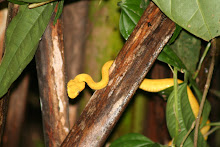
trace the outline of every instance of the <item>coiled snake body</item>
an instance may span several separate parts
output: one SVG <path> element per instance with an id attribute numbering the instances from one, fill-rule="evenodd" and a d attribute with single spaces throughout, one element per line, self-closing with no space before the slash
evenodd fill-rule
<path id="1" fill-rule="evenodd" d="M 94 82 L 92 78 L 87 74 L 81 74 L 77 75 L 74 79 L 69 81 L 67 85 L 67 91 L 70 98 L 74 98 L 78 96 L 78 95 L 85 87 L 85 81 L 91 89 L 98 90 L 103 88 L 107 86 L 109 79 L 109 69 L 113 62 L 113 60 L 106 62 L 102 68 L 102 80 L 99 82 L 98 83 Z M 172 78 L 168 78 L 164 79 L 144 79 L 139 87 L 141 89 L 150 92 L 158 92 L 170 87 L 174 85 L 174 82 Z M 197 117 L 199 110 L 199 105 L 197 101 L 190 88 L 187 85 L 187 91 L 189 102 L 193 112 L 194 116 Z M 203 135 L 207 133 L 210 128 L 210 126 L 205 126 L 200 130 Z M 178 84 L 182 83 L 184 81 L 178 80 Z M 209 123 L 209 120 L 206 122 Z"/>

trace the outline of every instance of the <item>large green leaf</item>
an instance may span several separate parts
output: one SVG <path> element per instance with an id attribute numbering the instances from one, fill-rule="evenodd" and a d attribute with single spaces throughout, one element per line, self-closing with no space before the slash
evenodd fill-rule
<path id="1" fill-rule="evenodd" d="M 171 65 L 177 67 L 178 70 L 180 71 L 184 69 L 185 71 L 186 69 L 186 68 L 182 61 L 180 59 L 176 54 L 170 47 L 169 45 L 166 45 L 163 50 L 159 55 L 157 59 L 161 61 Z"/>
<path id="2" fill-rule="evenodd" d="M 144 136 L 140 134 L 136 133 L 129 133 L 131 134 L 127 134 L 119 138 L 113 142 L 110 146 L 111 147 L 143 147 L 141 146 L 146 147 L 162 147 L 162 145 L 152 142 L 151 140 Z"/>
<path id="3" fill-rule="evenodd" d="M 44 32 L 49 21 L 55 6 L 55 4 L 51 5 L 50 3 L 49 5 L 45 5 L 34 9 L 29 9 L 26 5 L 20 6 L 19 11 L 19 12 L 14 18 L 8 27 L 6 33 L 6 40 L 5 44 L 6 48 L 5 53 L 0 66 L 0 81 L 1 85 L 0 90 L 0 97 L 2 97 L 7 91 L 10 86 L 17 78 L 21 73 L 23 70 L 32 59 L 34 55 L 38 45 L 39 41 L 40 40 L 43 33 Z"/>
<path id="4" fill-rule="evenodd" d="M 175 144 L 179 147 L 184 137 L 187 133 L 189 129 L 190 129 L 192 124 L 195 119 L 195 117 L 193 113 L 188 99 L 187 92 L 187 84 L 185 83 L 181 85 L 180 85 L 178 89 L 177 110 L 175 109 L 175 105 L 174 92 L 172 92 L 168 99 L 166 110 L 166 116 L 167 126 L 170 134 L 173 139 L 174 137 L 176 141 Z M 184 146 L 193 146 L 193 144 L 194 130 L 189 136 L 186 141 L 185 140 Z M 200 147 L 204 147 L 208 145 L 199 131 L 198 143 L 198 146 Z M 178 129 L 178 134 L 176 137 L 176 129 Z M 176 123 L 178 123 L 178 128 L 176 128 Z"/>
<path id="5" fill-rule="evenodd" d="M 182 27 L 181 27 L 177 24 L 176 23 L 176 27 L 174 32 L 168 43 L 168 44 L 172 44 L 177 38 L 181 32 L 182 31 Z"/>
<path id="6" fill-rule="evenodd" d="M 211 110 L 211 106 L 209 102 L 207 101 L 209 100 L 206 100 L 203 108 L 202 115 L 202 121 L 201 126 L 204 126 L 206 123 L 209 117 L 209 115 Z M 198 99 L 199 103 L 201 103 L 202 97 L 202 93 L 199 89 L 195 81 L 190 78 L 190 82 L 192 85 L 192 87 Z"/>
<path id="7" fill-rule="evenodd" d="M 176 29 L 169 43 L 171 44 L 170 46 L 166 46 L 159 56 L 158 59 L 164 62 L 174 66 L 178 68 L 179 70 L 182 69 L 187 69 L 192 75 L 195 70 L 199 58 L 200 44 L 201 43 L 200 39 L 199 39 L 183 30 L 181 33 L 182 28 L 177 25 L 176 24 Z M 145 5 L 142 0 L 123 0 L 123 1 L 119 3 L 119 5 L 122 9 L 119 23 L 120 31 L 123 37 L 127 40 L 134 28 L 141 16 L 145 7 L 144 8 Z M 173 50 L 169 49 L 172 48 Z"/>
<path id="8" fill-rule="evenodd" d="M 143 13 L 145 8 L 148 3 L 143 3 L 146 1 L 140 0 L 123 0 L 117 4 L 121 7 L 121 14 L 120 18 L 119 27 L 121 33 L 123 37 L 127 40 L 130 35 L 132 32 L 134 28 L 138 22 Z"/>
<path id="9" fill-rule="evenodd" d="M 171 19 L 176 23 L 188 31 L 197 36 L 207 41 L 208 41 L 213 38 L 220 35 L 220 0 L 153 0 L 160 9 Z"/>
<path id="10" fill-rule="evenodd" d="M 196 69 L 198 61 L 199 61 L 199 57 L 201 45 L 201 40 L 197 38 L 191 34 L 187 32 L 185 31 L 186 30 L 182 31 L 177 39 L 170 47 L 176 54 L 185 66 L 187 70 L 188 71 L 193 75 Z"/>
<path id="11" fill-rule="evenodd" d="M 7 0 L 10 2 L 16 4 L 22 5 L 27 4 L 26 2 L 15 0 Z"/>

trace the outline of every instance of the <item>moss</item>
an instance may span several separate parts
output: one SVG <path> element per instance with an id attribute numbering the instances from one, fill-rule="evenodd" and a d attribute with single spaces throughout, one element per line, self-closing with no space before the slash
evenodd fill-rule
<path id="1" fill-rule="evenodd" d="M 91 29 L 90 34 L 88 39 L 87 48 L 86 63 L 89 63 L 89 66 L 86 66 L 86 71 L 91 72 L 89 71 L 94 69 L 99 71 L 91 71 L 92 75 L 94 72 L 94 79 L 98 81 L 101 77 L 100 70 L 104 63 L 109 60 L 115 59 L 115 58 L 122 47 L 124 43 L 119 31 L 119 21 L 120 13 L 119 8 L 116 3 L 119 1 L 114 1 L 102 0 L 101 2 L 99 1 L 91 1 L 90 4 L 89 21 L 90 31 Z M 93 68 L 91 69 L 90 69 L 91 63 Z"/>
<path id="2" fill-rule="evenodd" d="M 119 27 L 120 9 L 117 4 L 120 0 L 115 1 L 109 0 L 103 0 L 100 4 L 96 1 L 91 1 L 90 5 L 89 24 L 90 29 L 89 34 L 86 51 L 86 66 L 85 64 L 86 69 L 86 73 L 88 73 L 92 76 L 95 81 L 99 81 L 101 78 L 101 69 L 104 63 L 109 60 L 114 60 L 125 42 L 122 37 L 119 31 Z M 118 123 L 117 128 L 112 135 L 111 140 L 116 138 L 126 133 L 133 132 L 141 132 L 141 124 L 144 113 L 138 113 L 143 111 L 145 102 L 143 102 L 143 96 L 139 97 L 137 96 L 132 102 L 126 112 L 121 119 L 120 123 Z"/>

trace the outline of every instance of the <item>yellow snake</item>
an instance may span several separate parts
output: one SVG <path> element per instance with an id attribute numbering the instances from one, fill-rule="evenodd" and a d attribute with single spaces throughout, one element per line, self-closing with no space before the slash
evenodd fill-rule
<path id="1" fill-rule="evenodd" d="M 94 82 L 90 75 L 86 74 L 81 74 L 77 75 L 74 79 L 69 81 L 67 85 L 67 89 L 68 95 L 70 98 L 76 98 L 79 94 L 85 87 L 85 81 L 91 89 L 98 90 L 103 88 L 107 86 L 109 79 L 109 69 L 113 62 L 113 60 L 109 60 L 111 61 L 106 62 L 102 68 L 102 80 L 99 82 L 98 83 Z M 170 87 L 174 85 L 174 82 L 172 78 L 168 78 L 164 79 L 144 79 L 139 87 L 141 89 L 150 92 L 158 92 Z M 199 105 L 197 101 L 190 88 L 187 85 L 187 91 L 189 102 L 193 112 L 194 116 L 197 117 L 199 110 Z M 205 126 L 200 130 L 203 135 L 204 135 L 209 131 L 210 127 L 211 126 Z M 178 80 L 178 84 L 182 83 L 184 81 Z M 210 123 L 209 119 L 206 123 Z M 204 138 L 207 139 L 207 137 Z"/>

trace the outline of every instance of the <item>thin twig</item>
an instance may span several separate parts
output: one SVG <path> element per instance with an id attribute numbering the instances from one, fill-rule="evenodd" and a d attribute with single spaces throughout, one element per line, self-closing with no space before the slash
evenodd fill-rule
<path id="1" fill-rule="evenodd" d="M 174 100 L 175 106 L 174 110 L 176 111 L 176 115 L 177 121 L 179 116 L 178 111 L 178 90 L 177 75 L 177 70 L 174 66 L 173 80 L 174 78 Z M 176 121 L 176 131 L 174 132 L 176 132 L 175 136 L 177 136 L 179 131 L 180 126 L 179 128 L 179 123 L 180 122 Z"/>
<path id="2" fill-rule="evenodd" d="M 200 105 L 199 111 L 198 115 L 196 119 L 195 131 L 194 138 L 194 147 L 197 147 L 198 135 L 200 121 L 204 105 L 206 98 L 210 85 L 211 81 L 214 68 L 215 59 L 215 55 L 216 49 L 217 48 L 213 47 L 213 55 L 212 57 L 210 66 L 209 71 L 206 82 L 202 98 Z"/>
<path id="3" fill-rule="evenodd" d="M 220 126 L 217 126 L 213 128 L 205 134 L 204 133 L 204 137 L 207 137 L 208 136 L 217 130 L 220 129 Z"/>
<path id="4" fill-rule="evenodd" d="M 183 147 L 183 145 L 187 138 L 194 128 L 195 126 L 195 121 L 194 121 L 191 126 L 191 127 L 187 133 L 184 137 L 180 145 L 180 147 Z"/>
<path id="5" fill-rule="evenodd" d="M 206 124 L 206 126 L 220 126 L 220 122 L 214 122 L 212 123 Z"/>
<path id="6" fill-rule="evenodd" d="M 174 70 L 169 63 L 168 66 L 174 75 Z"/>
<path id="7" fill-rule="evenodd" d="M 197 69 L 193 78 L 194 79 L 197 77 L 200 70 L 203 62 L 206 56 L 208 51 L 209 51 L 211 44 L 211 42 L 209 42 L 206 47 L 204 52 L 201 58 Z"/>

